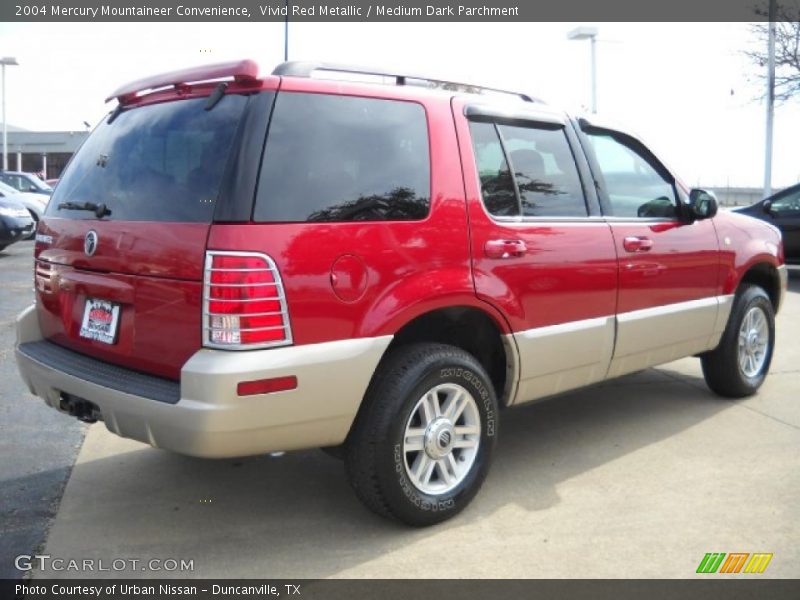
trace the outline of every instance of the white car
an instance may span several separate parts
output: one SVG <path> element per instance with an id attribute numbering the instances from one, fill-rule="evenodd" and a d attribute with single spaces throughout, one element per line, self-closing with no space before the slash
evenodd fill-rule
<path id="1" fill-rule="evenodd" d="M 37 226 L 43 214 L 49 200 L 50 196 L 38 193 L 26 192 L 20 192 L 11 186 L 0 181 L 0 197 L 12 199 L 26 207 Z M 31 239 L 35 238 L 36 226 L 33 231 L 27 239 Z"/>

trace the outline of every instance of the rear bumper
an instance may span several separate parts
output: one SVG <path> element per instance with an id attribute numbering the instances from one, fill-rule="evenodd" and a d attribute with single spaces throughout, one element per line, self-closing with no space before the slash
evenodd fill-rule
<path id="1" fill-rule="evenodd" d="M 174 402 L 144 396 L 140 386 L 104 385 L 101 378 L 83 376 L 60 361 L 49 358 L 50 353 L 33 353 L 25 350 L 42 339 L 35 308 L 31 306 L 18 317 L 16 356 L 20 373 L 28 388 L 52 407 L 58 409 L 62 393 L 90 401 L 97 406 L 108 429 L 119 435 L 183 454 L 206 457 L 244 456 L 276 451 L 336 445 L 344 441 L 374 371 L 391 340 L 391 336 L 355 339 L 309 345 L 241 352 L 201 349 L 182 368 L 178 399 Z M 298 387 L 293 390 L 239 398 L 236 389 L 238 382 L 291 375 L 297 376 Z M 133 380 L 140 376 L 129 371 Z"/>

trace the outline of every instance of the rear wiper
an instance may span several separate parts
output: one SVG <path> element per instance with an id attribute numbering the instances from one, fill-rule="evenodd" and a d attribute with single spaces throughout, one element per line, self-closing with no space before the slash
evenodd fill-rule
<path id="1" fill-rule="evenodd" d="M 204 110 L 209 111 L 213 109 L 223 97 L 225 93 L 227 87 L 227 83 L 220 83 L 213 91 L 208 98 L 205 105 Z"/>
<path id="2" fill-rule="evenodd" d="M 107 215 L 111 215 L 111 211 L 104 203 L 98 204 L 91 202 L 75 203 L 77 202 L 63 202 L 57 205 L 57 209 L 82 210 L 94 212 L 97 218 L 100 219 Z"/>

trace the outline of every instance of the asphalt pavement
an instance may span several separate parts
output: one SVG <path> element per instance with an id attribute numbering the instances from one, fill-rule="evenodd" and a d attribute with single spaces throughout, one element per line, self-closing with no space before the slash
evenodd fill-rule
<path id="1" fill-rule="evenodd" d="M 65 418 L 28 394 L 18 375 L 13 353 L 15 334 L 14 323 L 16 315 L 33 301 L 33 241 L 13 244 L 0 253 L 0 578 L 18 578 L 25 574 L 14 568 L 14 557 L 42 549 L 47 530 L 55 514 L 66 482 L 87 428 L 75 420 Z"/>

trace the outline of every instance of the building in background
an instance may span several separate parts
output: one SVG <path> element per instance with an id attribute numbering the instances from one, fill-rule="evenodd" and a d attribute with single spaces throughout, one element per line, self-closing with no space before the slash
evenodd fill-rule
<path id="1" fill-rule="evenodd" d="M 89 131 L 51 131 L 47 132 L 31 131 L 9 125 L 7 134 L 8 144 L 8 169 L 12 171 L 17 170 L 38 174 L 44 179 L 54 179 L 59 178 L 67 162 L 82 143 L 89 136 Z"/>

